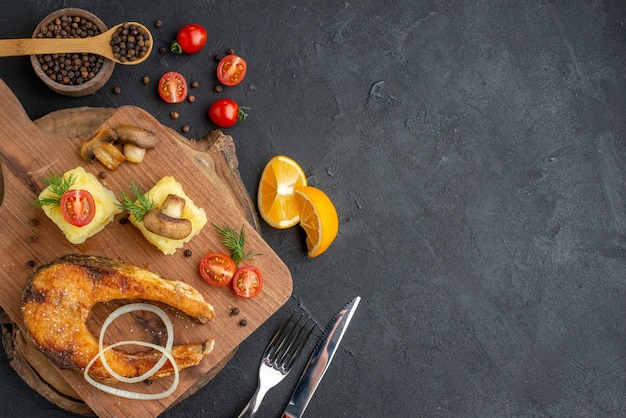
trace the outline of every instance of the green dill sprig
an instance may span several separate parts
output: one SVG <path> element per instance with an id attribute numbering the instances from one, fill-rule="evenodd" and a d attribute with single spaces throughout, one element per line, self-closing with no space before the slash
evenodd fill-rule
<path id="1" fill-rule="evenodd" d="M 214 224 L 215 229 L 221 234 L 221 241 L 223 245 L 231 251 L 231 257 L 238 267 L 239 262 L 245 259 L 250 259 L 258 254 L 252 252 L 244 252 L 245 242 L 245 231 L 243 225 L 239 234 L 234 230 L 228 227 L 221 227 Z"/>
<path id="2" fill-rule="evenodd" d="M 122 197 L 120 204 L 117 205 L 124 210 L 127 210 L 136 222 L 141 222 L 148 211 L 154 209 L 155 205 L 154 201 L 147 197 L 145 193 L 141 190 L 137 184 L 133 182 L 130 186 L 131 191 L 135 197 L 135 199 L 133 199 L 124 193 L 121 193 Z"/>
<path id="3" fill-rule="evenodd" d="M 74 174 L 71 174 L 66 177 L 62 175 L 60 176 L 53 173 L 46 177 L 41 179 L 45 186 L 49 189 L 49 193 L 39 199 L 35 200 L 34 205 L 41 207 L 46 206 L 59 207 L 62 197 L 72 186 L 74 184 L 75 178 Z"/>

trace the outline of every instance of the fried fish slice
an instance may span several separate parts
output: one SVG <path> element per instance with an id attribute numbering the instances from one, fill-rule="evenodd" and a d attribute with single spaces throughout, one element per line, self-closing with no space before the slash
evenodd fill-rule
<path id="1" fill-rule="evenodd" d="M 62 368 L 76 370 L 84 370 L 90 360 L 99 353 L 98 342 L 88 329 L 86 323 L 90 310 L 98 303 L 121 299 L 136 299 L 166 303 L 203 323 L 214 318 L 214 309 L 195 288 L 183 282 L 167 280 L 145 269 L 119 261 L 95 256 L 77 255 L 67 255 L 47 265 L 39 267 L 31 276 L 24 290 L 21 305 L 25 325 L 28 333 L 36 345 L 53 363 Z M 130 354 L 112 349 L 104 353 L 107 362 L 116 372 L 127 377 L 139 376 L 152 368 L 161 357 L 161 353 L 155 350 L 134 354 Z M 179 369 L 196 365 L 213 349 L 214 339 L 209 339 L 203 343 L 174 346 L 171 351 Z M 98 360 L 88 372 L 92 377 L 107 381 L 114 380 Z M 153 378 L 166 376 L 173 371 L 172 365 L 168 362 L 155 374 Z"/>

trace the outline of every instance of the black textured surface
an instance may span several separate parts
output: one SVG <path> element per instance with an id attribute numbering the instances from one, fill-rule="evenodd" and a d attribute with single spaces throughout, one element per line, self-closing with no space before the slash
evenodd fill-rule
<path id="1" fill-rule="evenodd" d="M 133 19 L 151 26 L 160 18 L 164 28 L 152 30 L 158 47 L 168 43 L 181 25 L 194 21 L 209 28 L 208 48 L 194 56 L 154 55 L 140 67 L 117 67 L 109 83 L 94 96 L 75 100 L 53 94 L 37 80 L 26 57 L 0 58 L 0 77 L 11 87 L 33 120 L 58 109 L 81 106 L 112 107 L 130 104 L 144 108 L 169 127 L 191 126 L 190 138 L 201 138 L 212 128 L 205 111 L 215 97 L 230 96 L 252 109 L 246 122 L 226 131 L 236 139 L 241 175 L 253 197 L 265 162 L 276 153 L 291 156 L 303 166 L 310 183 L 328 192 L 340 214 L 340 232 L 333 246 L 316 260 L 306 258 L 302 234 L 297 228 L 279 231 L 263 225 L 263 236 L 289 266 L 294 278 L 294 293 L 288 304 L 247 340 L 219 376 L 193 396 L 164 413 L 164 417 L 235 417 L 255 390 L 259 355 L 279 321 L 300 305 L 323 327 L 335 310 L 358 294 L 364 299 L 334 361 L 304 416 L 312 417 L 626 416 L 626 172 L 626 5 L 620 0 L 526 1 L 370 1 L 232 2 L 208 1 L 29 1 L 15 2 L 0 14 L 0 38 L 29 37 L 39 20 L 55 9 L 70 6 L 88 8 L 110 25 Z M 29 389 L 2 358 L 0 396 L 5 400 L 1 416 L 70 417 Z M 158 101 L 154 86 L 161 73 L 173 69 L 200 83 L 195 102 L 178 105 L 179 121 L 168 118 L 172 107 Z M 243 84 L 218 94 L 213 91 L 214 56 L 231 47 L 248 60 L 249 72 Z M 284 382 L 269 393 L 261 409 L 261 417 L 279 416 L 294 387 L 304 360 Z M 147 87 L 140 82 L 145 74 L 154 81 Z"/>

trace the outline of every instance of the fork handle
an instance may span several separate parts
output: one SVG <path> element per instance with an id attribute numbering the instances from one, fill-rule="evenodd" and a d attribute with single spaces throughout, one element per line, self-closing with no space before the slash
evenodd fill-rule
<path id="1" fill-rule="evenodd" d="M 255 417 L 263 399 L 265 395 L 270 388 L 259 384 L 254 394 L 247 404 L 241 412 L 238 418 L 253 418 Z"/>

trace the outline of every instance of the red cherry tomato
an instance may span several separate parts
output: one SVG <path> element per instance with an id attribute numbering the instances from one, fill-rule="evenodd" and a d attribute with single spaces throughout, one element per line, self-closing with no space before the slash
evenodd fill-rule
<path id="1" fill-rule="evenodd" d="M 231 55 L 226 56 L 220 60 L 217 69 L 217 75 L 219 82 L 227 86 L 234 86 L 240 83 L 245 78 L 247 67 L 246 61 L 242 58 L 236 55 Z"/>
<path id="2" fill-rule="evenodd" d="M 206 44 L 208 37 L 206 29 L 200 25 L 196 24 L 188 24 L 180 29 L 177 34 L 176 41 L 172 42 L 171 50 L 176 53 L 180 53 L 184 52 L 190 54 L 199 52 Z"/>
<path id="3" fill-rule="evenodd" d="M 93 197 L 89 191 L 72 189 L 65 192 L 62 196 L 60 206 L 61 211 L 64 218 L 68 223 L 74 226 L 81 227 L 90 223 L 94 218 L 96 211 L 96 206 Z"/>
<path id="4" fill-rule="evenodd" d="M 246 108 L 240 108 L 238 104 L 234 100 L 227 98 L 222 98 L 214 102 L 210 107 L 208 111 L 208 114 L 213 123 L 220 127 L 225 128 L 233 126 L 240 120 L 245 120 L 247 114 L 242 110 Z"/>
<path id="5" fill-rule="evenodd" d="M 213 286 L 225 286 L 231 283 L 232 278 L 235 274 L 237 268 L 235 262 L 228 255 L 220 253 L 209 253 L 202 257 L 199 266 L 199 271 L 203 279 Z"/>
<path id="6" fill-rule="evenodd" d="M 233 278 L 232 284 L 235 292 L 238 296 L 245 297 L 253 297 L 259 294 L 262 288 L 263 282 L 261 273 L 255 266 L 246 265 L 239 268 Z"/>
<path id="7" fill-rule="evenodd" d="M 161 98 L 168 103 L 179 103 L 185 100 L 188 89 L 186 80 L 180 73 L 171 71 L 164 74 L 159 81 L 158 86 L 158 91 Z"/>

